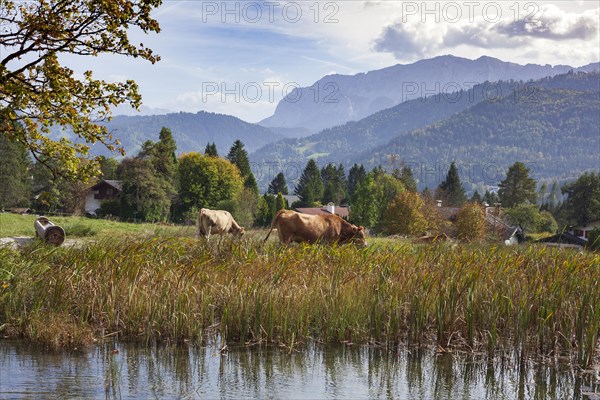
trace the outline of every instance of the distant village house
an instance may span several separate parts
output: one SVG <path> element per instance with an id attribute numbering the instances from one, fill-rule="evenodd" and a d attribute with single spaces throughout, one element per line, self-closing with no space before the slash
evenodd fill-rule
<path id="1" fill-rule="evenodd" d="M 87 214 L 96 215 L 96 211 L 100 208 L 102 201 L 119 199 L 118 198 L 121 191 L 122 182 L 118 180 L 102 180 L 90 188 L 85 200 L 85 213 Z"/>

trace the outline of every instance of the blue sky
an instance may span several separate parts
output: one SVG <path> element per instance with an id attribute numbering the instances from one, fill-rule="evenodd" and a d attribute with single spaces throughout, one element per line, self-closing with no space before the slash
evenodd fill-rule
<path id="1" fill-rule="evenodd" d="M 517 63 L 564 64 L 579 66 L 600 60 L 599 11 L 597 1 L 514 2 L 510 1 L 474 2 L 426 2 L 394 1 L 275 1 L 271 2 L 233 1 L 167 1 L 153 14 L 161 26 L 161 33 L 146 36 L 132 31 L 131 37 L 149 47 L 161 56 L 162 60 L 153 65 L 145 61 L 113 56 L 103 56 L 98 59 L 71 57 L 66 60 L 77 71 L 93 70 L 96 77 L 111 80 L 134 79 L 139 84 L 145 107 L 194 112 L 201 110 L 230 114 L 251 122 L 256 122 L 271 115 L 285 91 L 294 85 L 309 86 L 323 76 L 332 73 L 353 74 L 446 54 L 451 54 L 474 59 L 486 55 Z M 218 93 L 223 88 L 230 94 Z"/>

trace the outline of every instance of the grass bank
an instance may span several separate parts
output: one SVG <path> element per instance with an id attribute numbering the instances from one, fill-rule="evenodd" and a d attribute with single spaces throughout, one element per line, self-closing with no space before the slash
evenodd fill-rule
<path id="1" fill-rule="evenodd" d="M 4 335 L 19 336 L 58 346 L 78 346 L 93 338 L 114 337 L 125 340 L 202 340 L 217 333 L 226 341 L 253 343 L 275 343 L 294 347 L 309 339 L 334 343 L 344 342 L 373 343 L 391 347 L 401 344 L 437 344 L 440 349 L 459 348 L 490 352 L 507 349 L 516 350 L 523 356 L 535 354 L 569 354 L 582 367 L 589 366 L 597 348 L 600 325 L 600 257 L 596 254 L 538 247 L 515 248 L 457 245 L 414 246 L 409 244 L 377 244 L 361 250 L 351 246 L 279 246 L 273 241 L 264 246 L 256 239 L 209 244 L 190 238 L 153 237 L 121 240 L 101 239 L 78 248 L 50 247 L 36 244 L 18 251 L 0 247 L 0 324 Z"/>
<path id="2" fill-rule="evenodd" d="M 65 231 L 67 238 L 95 238 L 99 239 L 110 238 L 144 237 L 167 236 L 193 236 L 195 227 L 191 226 L 175 226 L 144 223 L 129 223 L 119 222 L 102 219 L 94 219 L 83 217 L 67 216 L 69 217 L 51 216 L 48 218 L 54 223 L 62 227 Z M 35 236 L 34 223 L 37 217 L 36 215 L 21 215 L 9 213 L 0 213 L 0 238 L 20 236 L 31 237 Z"/>

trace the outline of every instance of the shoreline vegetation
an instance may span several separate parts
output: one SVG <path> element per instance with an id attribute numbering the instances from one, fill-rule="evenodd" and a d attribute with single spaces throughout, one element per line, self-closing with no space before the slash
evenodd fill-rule
<path id="1" fill-rule="evenodd" d="M 565 357 L 582 369 L 589 368 L 597 358 L 600 323 L 600 258 L 597 253 L 532 246 L 509 247 L 483 244 L 453 244 L 415 245 L 399 240 L 372 238 L 367 249 L 345 246 L 300 245 L 280 246 L 275 239 L 262 246 L 263 230 L 252 233 L 241 240 L 204 241 L 193 238 L 192 227 L 157 227 L 158 231 L 121 232 L 112 235 L 91 223 L 97 231 L 73 246 L 53 247 L 36 242 L 18 249 L 0 246 L 0 336 L 17 337 L 56 348 L 79 348 L 104 339 L 141 341 L 204 342 L 218 335 L 223 343 L 278 344 L 294 349 L 308 342 L 372 344 L 393 349 L 403 345 L 435 345 L 440 352 L 458 350 L 492 354 L 505 351 L 516 351 L 522 358 L 539 355 Z M 10 218 L 3 214 L 0 236 L 7 235 Z"/>

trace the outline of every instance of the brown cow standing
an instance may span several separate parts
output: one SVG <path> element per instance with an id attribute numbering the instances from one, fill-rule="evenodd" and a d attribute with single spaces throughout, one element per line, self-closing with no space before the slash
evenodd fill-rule
<path id="1" fill-rule="evenodd" d="M 358 227 L 344 220 L 336 214 L 324 215 L 311 215 L 299 213 L 291 210 L 280 210 L 277 214 L 272 224 L 271 229 L 264 241 L 265 243 L 272 231 L 276 226 L 281 243 L 301 242 L 316 243 L 316 242 L 345 244 L 346 243 L 353 243 L 364 246 L 367 246 L 365 230 L 362 226 Z"/>
<path id="2" fill-rule="evenodd" d="M 221 210 L 213 210 L 202 208 L 199 212 L 196 225 L 197 227 L 197 236 L 203 236 L 208 240 L 211 234 L 217 234 L 222 235 L 227 233 L 231 233 L 235 236 L 242 236 L 244 233 L 244 228 L 238 225 L 231 214 L 227 211 Z"/>

